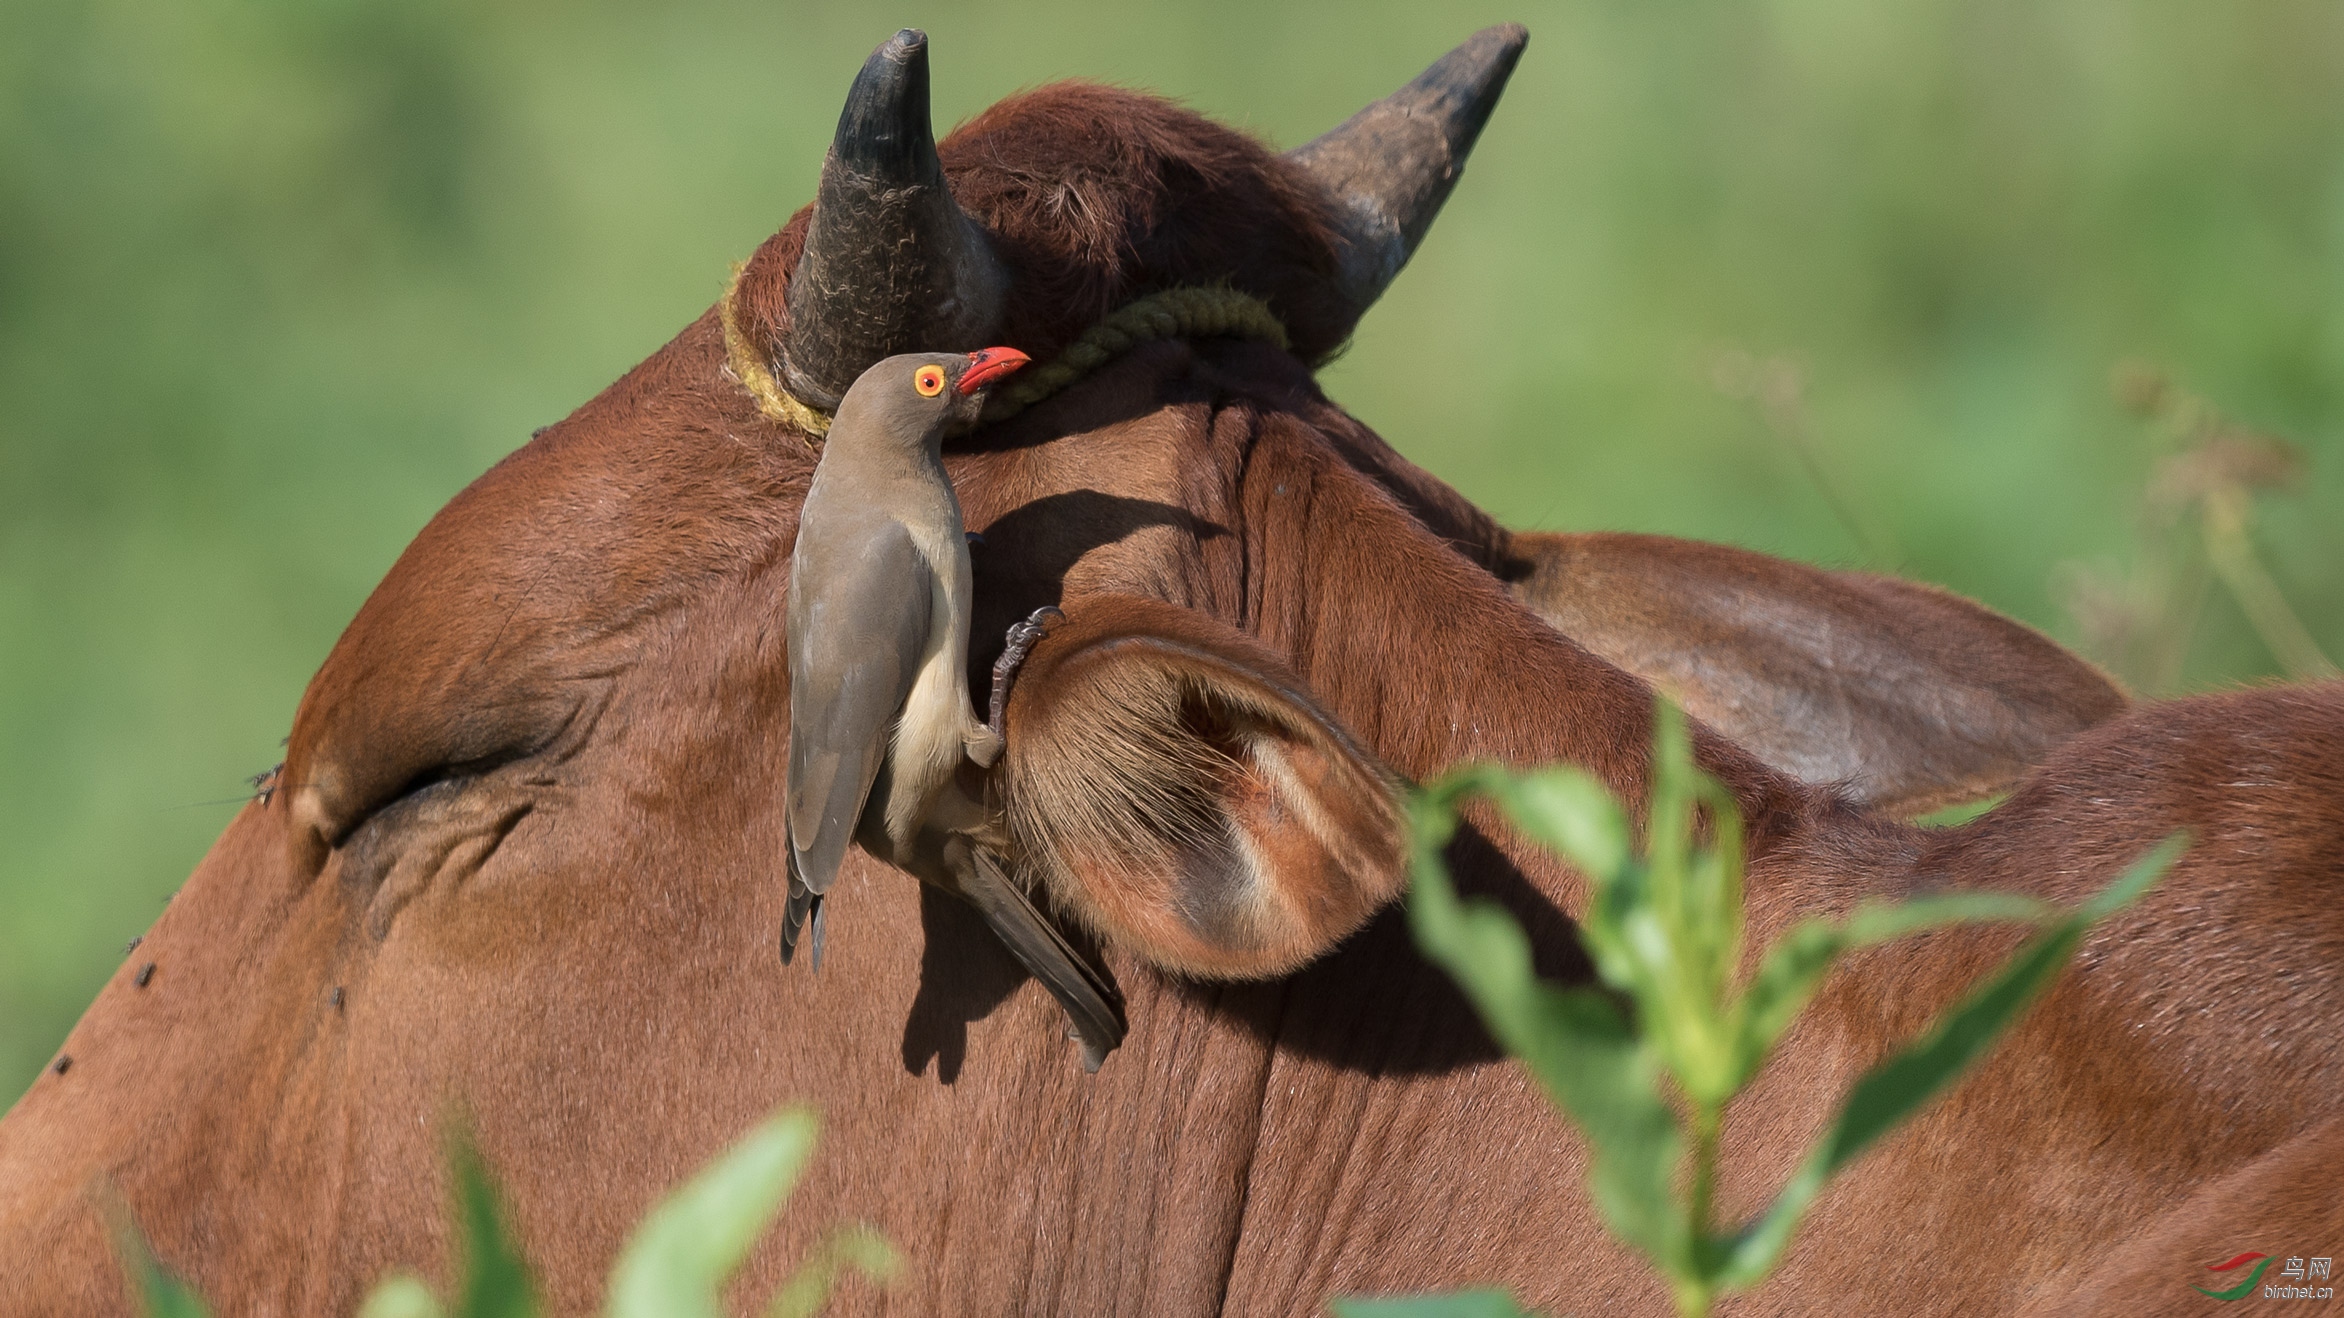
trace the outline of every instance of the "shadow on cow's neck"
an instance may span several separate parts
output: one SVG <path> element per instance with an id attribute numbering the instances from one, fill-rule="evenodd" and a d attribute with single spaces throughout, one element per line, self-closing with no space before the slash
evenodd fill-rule
<path id="1" fill-rule="evenodd" d="M 981 529 L 983 539 L 972 554 L 976 591 L 976 642 L 971 651 L 972 670 L 987 674 L 1006 627 L 1042 606 L 1066 604 L 1066 576 L 1085 556 L 1154 527 L 1169 528 L 1197 542 L 1229 536 L 1231 530 L 1178 505 L 1148 499 L 1114 495 L 1090 488 L 1045 495 L 1020 504 Z"/>
<path id="2" fill-rule="evenodd" d="M 968 1051 L 968 1025 L 991 1014 L 1029 978 L 972 906 L 924 885 L 920 889 L 920 919 L 924 941 L 917 992 L 905 1019 L 902 1040 L 903 1065 L 908 1073 L 920 1076 L 934 1060 L 938 1082 L 949 1085 L 957 1081 Z"/>
<path id="3" fill-rule="evenodd" d="M 1074 925 L 1068 928 L 1097 962 L 1121 967 L 1127 990 L 1139 995 L 1143 978 L 1204 1012 L 1234 1021 L 1265 1046 L 1364 1075 L 1435 1075 L 1496 1062 L 1504 1055 L 1450 977 L 1420 955 L 1409 932 L 1403 904 L 1392 904 L 1325 957 L 1292 975 L 1269 981 L 1231 982 L 1165 976 L 1121 956 L 1102 959 L 1093 939 Z M 954 1085 L 968 1058 L 970 1027 L 1006 1005 L 1029 977 L 971 907 L 925 886 L 919 894 L 923 946 L 917 992 L 904 1018 L 901 1046 L 905 1072 L 922 1076 L 933 1061 L 937 1083 Z M 1479 829 L 1466 823 L 1446 853 L 1460 892 L 1498 902 L 1529 934 L 1536 970 L 1549 982 L 1578 987 L 1595 981 L 1572 920 Z"/>

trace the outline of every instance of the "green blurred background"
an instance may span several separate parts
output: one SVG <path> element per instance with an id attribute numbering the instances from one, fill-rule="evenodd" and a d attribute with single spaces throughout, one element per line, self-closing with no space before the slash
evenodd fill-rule
<path id="1" fill-rule="evenodd" d="M 1330 391 L 1420 461 L 1516 526 L 1664 530 L 1940 581 L 2074 642 L 2093 639 L 2062 602 L 2095 581 L 2102 597 L 2187 576 L 2187 533 L 2142 533 L 2160 430 L 2117 405 L 2111 369 L 2139 360 L 2244 424 L 2300 444 L 2307 478 L 2260 501 L 2256 558 L 2328 655 L 2344 652 L 2344 18 L 2334 0 L 1743 0 L 1277 4 L 459 5 L 438 0 L 208 3 L 0 0 L 0 1100 L 19 1092 L 277 753 L 304 682 L 383 570 L 433 511 L 481 470 L 649 353 L 715 299 L 727 268 L 809 197 L 843 89 L 866 52 L 900 24 L 932 33 L 938 120 L 951 123 L 1015 89 L 1074 75 L 1156 89 L 1290 146 L 1332 125 L 1486 22 L 1523 20 L 1534 37 L 1510 93 L 1432 239 L 1325 377 Z M 2280 661 L 2223 590 L 2206 589 L 2157 685 L 2196 688 L 2278 672 Z"/>

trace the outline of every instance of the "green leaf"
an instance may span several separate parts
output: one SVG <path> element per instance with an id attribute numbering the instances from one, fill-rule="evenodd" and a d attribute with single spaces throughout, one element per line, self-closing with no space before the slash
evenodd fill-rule
<path id="1" fill-rule="evenodd" d="M 1692 761 L 1688 729 L 1682 709 L 1666 698 L 1656 698 L 1654 748 L 1651 764 L 1651 801 L 1646 825 L 1645 854 L 1649 865 L 1656 870 L 1669 870 L 1680 874 L 1691 842 L 1691 822 L 1698 772 Z"/>
<path id="2" fill-rule="evenodd" d="M 1454 830 L 1453 808 L 1461 797 L 1477 791 L 1489 796 L 1509 820 L 1533 841 L 1560 852 L 1581 869 L 1591 882 L 1591 907 L 1581 925 L 1581 938 L 1602 980 L 1624 993 L 1634 993 L 1640 980 L 1635 958 L 1622 933 L 1623 918 L 1641 907 L 1641 877 L 1632 855 L 1632 832 L 1625 813 L 1601 784 L 1582 771 L 1565 766 L 1518 774 L 1498 764 L 1478 763 L 1450 772 L 1428 789 L 1410 814 L 1419 846 L 1418 864 L 1433 860 Z"/>
<path id="3" fill-rule="evenodd" d="M 1964 825 L 1990 812 L 2008 799 L 2008 793 L 1999 793 L 1982 799 L 1946 806 L 1913 818 L 1911 822 L 1919 827 L 1935 829 L 1948 829 Z"/>
<path id="4" fill-rule="evenodd" d="M 1592 1195 L 1613 1231 L 1667 1266 L 1682 1266 L 1689 1258 L 1691 1242 L 1672 1190 L 1685 1145 L 1673 1113 L 1660 1097 L 1658 1064 L 1610 1001 L 1592 990 L 1559 990 L 1537 985 L 1538 1010 L 1532 1038 L 1515 1047 L 1550 1096 L 1585 1131 L 1594 1150 L 1589 1179 Z"/>
<path id="5" fill-rule="evenodd" d="M 1816 917 L 1795 924 L 1767 950 L 1741 1001 L 1740 1057 L 1739 1082 L 1746 1084 L 1791 1022 L 1801 1012 L 1849 941 L 1844 923 Z"/>
<path id="6" fill-rule="evenodd" d="M 465 1274 L 453 1312 L 454 1318 L 534 1318 L 541 1310 L 534 1286 L 508 1231 L 496 1189 L 469 1134 L 459 1132 L 453 1152 L 458 1198 L 467 1244 Z"/>
<path id="7" fill-rule="evenodd" d="M 1537 841 L 1569 858 L 1598 885 L 1612 882 L 1630 861 L 1632 840 L 1629 822 L 1615 799 L 1592 776 L 1574 768 L 1556 767 L 1504 778 L 1501 790 L 1493 794 L 1515 824 Z"/>
<path id="8" fill-rule="evenodd" d="M 1478 1290 L 1438 1295 L 1370 1299 L 1348 1298 L 1331 1301 L 1335 1318 L 1529 1318 L 1508 1293 L 1497 1290 Z"/>
<path id="9" fill-rule="evenodd" d="M 398 1273 L 381 1282 L 357 1311 L 356 1318 L 444 1318 L 445 1310 L 421 1278 L 411 1273 Z"/>
<path id="10" fill-rule="evenodd" d="M 2168 837 L 2117 881 L 2078 910 L 2078 915 L 2085 924 L 2096 923 L 2128 905 L 2147 892 L 2188 848 L 2191 840 L 2186 832 L 2176 832 Z"/>
<path id="11" fill-rule="evenodd" d="M 1522 1059 L 1553 1101 L 1586 1131 L 1593 1149 L 1591 1189 L 1606 1220 L 1623 1238 L 1661 1259 L 1685 1258 L 1690 1244 L 1670 1191 L 1683 1144 L 1672 1114 L 1658 1094 L 1656 1065 L 1608 998 L 1587 989 L 1559 990 L 1536 979 L 1527 938 L 1513 919 L 1488 901 L 1459 902 L 1435 853 L 1419 848 L 1410 920 L 1420 946 L 1461 985 L 1501 1046 Z"/>
<path id="12" fill-rule="evenodd" d="M 1737 1064 L 1732 1087 L 1735 1092 L 1750 1081 L 1778 1040 L 1808 1003 L 1836 958 L 1849 951 L 1895 939 L 1932 927 L 1961 922 L 2012 921 L 2039 922 L 2057 913 L 2057 907 L 2018 895 L 1980 892 L 1944 894 L 1901 903 L 1861 904 L 1844 922 L 1821 919 L 1802 920 L 1769 948 L 1741 1001 Z"/>
<path id="13" fill-rule="evenodd" d="M 144 1237 L 128 1220 L 128 1210 L 119 1208 L 121 1225 L 118 1229 L 119 1249 L 123 1256 L 147 1318 L 209 1318 L 209 1309 L 196 1292 L 166 1271 L 154 1257 Z"/>
<path id="14" fill-rule="evenodd" d="M 2014 922 L 2043 923 L 2066 914 L 2056 905 L 2019 894 L 1987 891 L 1948 892 L 1897 903 L 1865 902 L 1849 915 L 1845 925 L 1849 950 L 1882 943 L 1935 927 L 1958 923 Z"/>
<path id="15" fill-rule="evenodd" d="M 1731 1289 L 1747 1288 L 1771 1273 L 1800 1218 L 1830 1178 L 1882 1136 L 1944 1090 L 1995 1043 L 2067 965 L 2091 925 L 2144 893 L 2180 853 L 2186 841 L 2178 834 L 2159 845 L 2106 890 L 2026 943 L 1993 977 L 1939 1021 L 1929 1033 L 1873 1069 L 1853 1087 L 1831 1129 L 1760 1220 L 1733 1244 L 1720 1282 Z M 1894 916 L 1881 917 L 1882 928 L 1897 923 Z"/>
<path id="16" fill-rule="evenodd" d="M 1694 856 L 1682 881 L 1680 936 L 1695 950 L 1689 961 L 1699 973 L 1701 991 L 1713 1004 L 1739 970 L 1744 922 L 1742 828 L 1738 807 L 1722 786 L 1704 776 L 1705 796 L 1716 835 L 1713 845 Z"/>
<path id="17" fill-rule="evenodd" d="M 613 1318 L 715 1318 L 725 1312 L 717 1293 L 773 1218 L 803 1170 L 817 1139 L 818 1123 L 812 1112 L 792 1107 L 766 1120 L 651 1212 L 613 1266 L 605 1311 Z"/>
<path id="18" fill-rule="evenodd" d="M 1610 881 L 1597 883 L 1580 923 L 1581 936 L 1604 982 L 1633 998 L 1639 1024 L 1686 1095 L 1704 1107 L 1722 1104 L 1734 1091 L 1739 1060 L 1738 1033 L 1728 997 L 1740 963 L 1743 928 L 1742 858 L 1739 812 L 1732 794 L 1695 764 L 1687 722 L 1678 708 L 1665 701 L 1657 703 L 1652 792 L 1641 863 L 1625 857 Z M 1627 836 L 1625 817 L 1600 787 L 1579 774 L 1580 791 L 1601 801 L 1619 837 Z"/>
<path id="19" fill-rule="evenodd" d="M 842 1229 L 784 1284 L 767 1309 L 768 1318 L 811 1318 L 825 1307 L 839 1272 L 849 1267 L 883 1283 L 901 1272 L 901 1259 L 884 1237 L 872 1228 L 857 1225 Z"/>

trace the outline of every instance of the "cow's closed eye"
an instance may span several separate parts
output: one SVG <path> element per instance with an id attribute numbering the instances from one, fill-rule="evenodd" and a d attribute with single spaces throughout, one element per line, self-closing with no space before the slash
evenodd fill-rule
<path id="1" fill-rule="evenodd" d="M 284 778 L 292 790 L 293 808 L 303 834 L 329 849 L 354 842 L 362 832 L 380 833 L 413 816 L 410 804 L 451 799 L 485 782 L 509 783 L 525 776 L 528 760 L 559 758 L 587 733 L 608 692 L 600 684 L 574 684 L 533 699 L 484 702 L 473 708 L 458 700 L 352 700 L 341 718 L 320 718 L 315 733 L 298 723 Z"/>
<path id="2" fill-rule="evenodd" d="M 1315 703 L 1283 663 L 1256 641 L 1204 615 L 1146 598 L 1091 595 L 1029 659 L 1009 708 L 1004 790 L 1011 828 L 1031 867 L 1063 903 L 1108 938 L 1164 969 L 1217 978 L 1262 977 L 1288 972 L 1329 949 L 1399 891 L 1403 871 L 1395 779 Z"/>
<path id="3" fill-rule="evenodd" d="M 369 814 L 340 845 L 339 880 L 356 906 L 365 911 L 366 930 L 377 941 L 387 936 L 393 917 L 435 883 L 456 887 L 481 869 L 521 822 L 534 811 L 547 785 L 511 766 L 485 774 L 440 778 L 414 788 Z"/>

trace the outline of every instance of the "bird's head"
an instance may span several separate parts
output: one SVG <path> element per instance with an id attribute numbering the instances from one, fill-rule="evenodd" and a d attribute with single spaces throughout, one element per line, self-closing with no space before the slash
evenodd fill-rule
<path id="1" fill-rule="evenodd" d="M 835 441 L 840 427 L 876 426 L 906 441 L 939 442 L 943 435 L 965 431 L 976 423 L 990 387 L 1028 364 L 1028 356 L 1014 348 L 996 346 L 969 352 L 903 354 L 886 358 L 864 371 L 840 402 L 831 436 Z"/>

